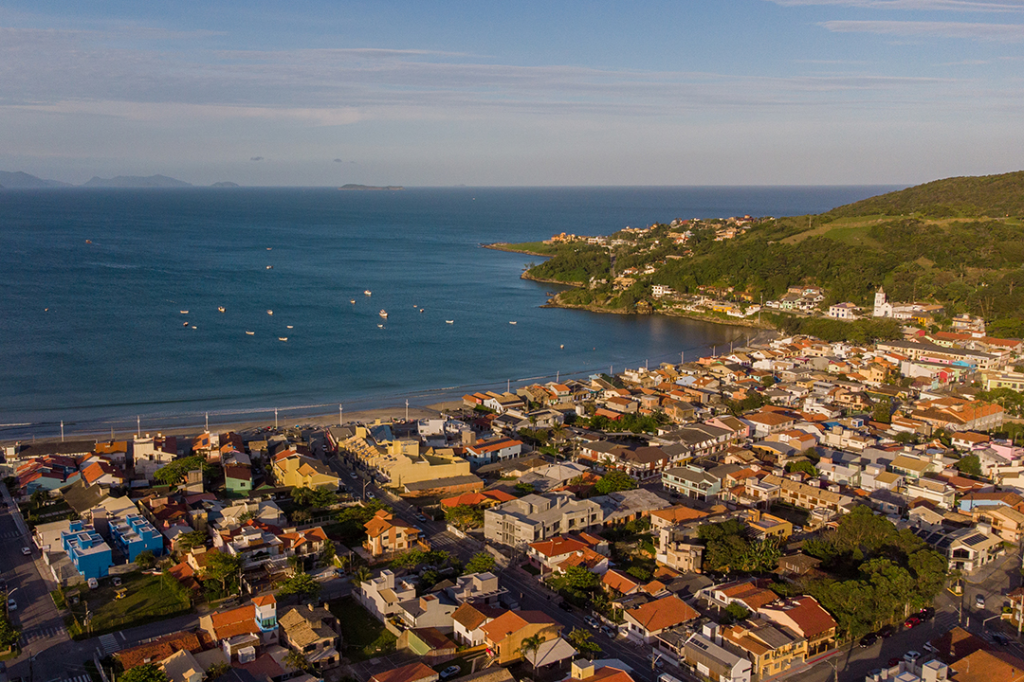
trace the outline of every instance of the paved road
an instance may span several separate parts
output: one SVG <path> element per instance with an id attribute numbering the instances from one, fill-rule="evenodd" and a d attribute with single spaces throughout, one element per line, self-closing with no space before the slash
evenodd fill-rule
<path id="1" fill-rule="evenodd" d="M 31 542 L 26 525 L 5 486 L 0 485 L 0 497 L 7 506 L 0 510 L 0 570 L 7 586 L 8 594 L 16 602 L 17 608 L 9 614 L 16 627 L 22 631 L 22 654 L 8 663 L 9 675 L 29 678 L 31 672 L 36 680 L 50 680 L 52 675 L 63 674 L 64 668 L 60 660 L 54 660 L 50 652 L 55 648 L 70 641 L 62 619 L 48 593 L 57 586 L 42 560 L 40 553 Z M 23 556 L 21 547 L 31 547 L 31 556 Z"/>

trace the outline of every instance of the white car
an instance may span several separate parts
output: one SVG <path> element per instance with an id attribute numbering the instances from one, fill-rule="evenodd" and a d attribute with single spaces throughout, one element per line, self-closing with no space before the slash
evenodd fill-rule
<path id="1" fill-rule="evenodd" d="M 928 652 L 934 654 L 938 652 L 938 649 L 929 642 L 927 642 L 922 646 Z"/>
<path id="2" fill-rule="evenodd" d="M 907 651 L 904 655 L 904 660 L 910 663 L 917 661 L 921 657 L 921 653 L 912 649 L 911 651 Z"/>
<path id="3" fill-rule="evenodd" d="M 26 556 L 31 556 L 32 552 L 30 547 L 24 545 L 21 549 L 22 554 Z"/>
<path id="4" fill-rule="evenodd" d="M 460 672 L 461 668 L 457 665 L 453 665 L 446 668 L 440 672 L 440 679 L 446 680 L 456 675 Z"/>
<path id="5" fill-rule="evenodd" d="M 97 589 L 99 586 L 98 580 L 95 578 L 89 578 L 87 581 L 88 588 L 91 589 Z"/>
<path id="6" fill-rule="evenodd" d="M 9 598 L 7 601 L 7 608 L 8 612 L 17 610 L 17 604 L 14 598 Z"/>

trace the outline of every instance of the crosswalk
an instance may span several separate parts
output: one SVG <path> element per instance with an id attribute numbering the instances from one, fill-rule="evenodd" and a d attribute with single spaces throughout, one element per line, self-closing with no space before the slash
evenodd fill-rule
<path id="1" fill-rule="evenodd" d="M 443 532 L 430 537 L 430 543 L 433 549 L 455 547 L 459 545 L 459 540 L 447 532 Z"/>
<path id="2" fill-rule="evenodd" d="M 59 682 L 92 682 L 90 675 L 86 674 L 82 674 L 74 677 L 65 678 Z"/>
<path id="3" fill-rule="evenodd" d="M 104 658 L 120 650 L 121 646 L 118 642 L 114 634 L 106 634 L 99 638 Z"/>
<path id="4" fill-rule="evenodd" d="M 53 627 L 43 627 L 30 629 L 23 632 L 20 641 L 22 645 L 41 639 L 46 639 L 66 634 L 66 628 L 63 626 L 55 626 Z"/>
<path id="5" fill-rule="evenodd" d="M 13 531 L 7 531 L 0 534 L 0 540 L 8 540 L 17 538 L 22 536 L 20 531 L 15 530 Z"/>

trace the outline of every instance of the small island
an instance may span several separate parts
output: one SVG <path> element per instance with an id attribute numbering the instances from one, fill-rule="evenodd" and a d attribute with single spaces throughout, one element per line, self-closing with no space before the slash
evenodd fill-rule
<path id="1" fill-rule="evenodd" d="M 370 186 L 358 184 L 346 184 L 338 188 L 339 191 L 399 191 L 404 190 L 404 186 Z"/>
<path id="2" fill-rule="evenodd" d="M 811 334 L 827 340 L 867 340 L 896 336 L 904 326 L 983 328 L 987 323 L 990 334 L 1019 337 L 1024 335 L 1024 289 L 1020 266 L 1024 255 L 1024 171 L 993 176 L 950 178 L 875 197 L 817 214 L 782 218 L 742 216 L 708 219 L 678 219 L 641 228 L 628 227 L 605 237 L 561 233 L 542 242 L 485 245 L 489 248 L 539 256 L 545 260 L 524 270 L 522 278 L 573 287 L 551 296 L 546 305 L 609 313 L 674 315 L 733 325 L 774 328 L 790 333 Z"/>

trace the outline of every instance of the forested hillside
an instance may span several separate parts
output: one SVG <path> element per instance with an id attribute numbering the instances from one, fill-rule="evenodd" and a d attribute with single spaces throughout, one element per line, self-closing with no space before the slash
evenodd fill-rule
<path id="1" fill-rule="evenodd" d="M 949 315 L 967 311 L 997 323 L 993 331 L 1024 335 L 1024 225 L 1019 218 L 928 217 L 949 214 L 954 206 L 958 215 L 1006 213 L 1024 214 L 1024 172 L 983 178 L 955 178 L 904 190 L 836 209 L 822 215 L 763 220 L 734 239 L 715 241 L 715 220 L 691 226 L 689 239 L 679 244 L 680 229 L 661 224 L 640 234 L 613 234 L 612 248 L 576 242 L 558 247 L 554 257 L 530 270 L 530 276 L 584 286 L 563 296 L 566 303 L 624 309 L 651 298 L 651 285 L 666 284 L 681 294 L 693 294 L 705 287 L 732 287 L 749 302 L 776 299 L 794 285 L 818 285 L 827 291 L 825 305 L 843 300 L 868 305 L 878 287 L 883 285 L 891 300 L 945 303 Z M 632 268 L 639 270 L 627 290 L 616 289 L 611 280 Z"/>

